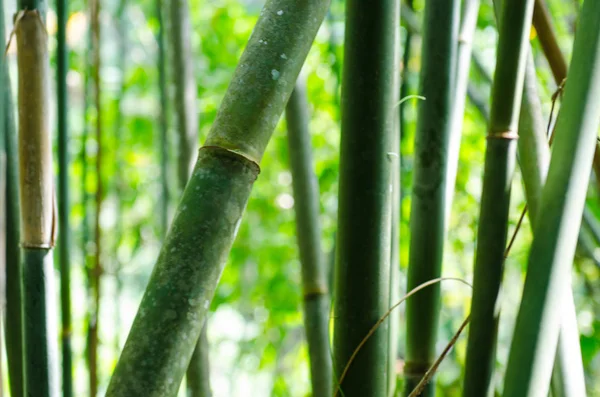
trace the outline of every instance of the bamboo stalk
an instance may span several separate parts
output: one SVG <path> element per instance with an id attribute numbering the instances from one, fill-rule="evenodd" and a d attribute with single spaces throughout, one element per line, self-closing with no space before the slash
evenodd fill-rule
<path id="1" fill-rule="evenodd" d="M 360 0 L 349 0 L 346 4 L 345 57 L 342 87 L 342 129 L 340 163 L 339 211 L 338 215 L 334 331 L 334 371 L 339 377 L 356 348 L 378 319 L 387 311 L 389 303 L 390 252 L 391 244 L 391 168 L 397 154 L 393 153 L 392 138 L 394 131 L 394 100 L 397 96 L 395 89 L 397 61 L 396 54 L 399 1 L 376 2 L 366 9 Z M 335 381 L 336 391 L 346 396 L 385 396 L 388 388 L 388 324 L 384 323 L 371 337 L 359 352 L 340 385 Z"/>
<path id="2" fill-rule="evenodd" d="M 456 74 L 454 92 L 454 105 L 452 109 L 451 118 L 450 140 L 448 146 L 448 159 L 446 193 L 446 222 L 448 224 L 451 212 L 457 174 L 463 123 L 469 74 L 471 63 L 472 43 L 477 22 L 477 18 L 480 5 L 480 0 L 467 0 L 463 2 L 460 28 L 458 40 L 458 46 L 456 59 L 457 65 L 455 70 Z"/>
<path id="3" fill-rule="evenodd" d="M 506 247 L 511 184 L 515 166 L 517 129 L 523 89 L 525 67 L 527 62 L 528 38 L 533 10 L 533 0 L 503 0 L 502 5 L 499 32 L 496 70 L 492 91 L 491 115 L 486 153 L 483 186 L 475 263 L 471 314 L 472 318 L 469 332 L 463 396 L 482 396 L 493 391 L 492 375 L 494 371 L 497 328 L 499 319 L 498 298 L 503 273 L 504 253 Z"/>
<path id="4" fill-rule="evenodd" d="M 407 29 L 404 45 L 404 49 L 401 67 L 402 67 L 402 76 L 400 86 L 399 100 L 408 96 L 410 91 L 410 87 L 408 82 L 409 66 L 410 58 L 412 54 L 413 35 L 414 33 L 412 29 Z M 410 105 L 410 101 L 404 101 L 399 105 L 400 137 L 400 143 L 404 142 L 406 138 L 406 132 L 408 129 L 408 124 L 405 117 L 406 107 Z M 400 15 L 402 22 L 406 17 L 406 12 L 412 12 L 413 6 L 413 0 L 408 0 L 405 5 L 402 1 Z"/>
<path id="5" fill-rule="evenodd" d="M 165 46 L 164 31 L 165 25 L 162 13 L 163 4 L 163 0 L 156 0 L 156 14 L 158 22 L 158 30 L 156 38 L 158 46 L 158 57 L 157 61 L 158 75 L 158 82 L 160 105 L 158 113 L 159 135 L 159 150 L 161 181 L 160 208 L 160 234 L 163 239 L 166 235 L 168 230 L 169 218 L 168 210 L 169 206 L 168 143 L 167 99 L 167 95 L 165 57 Z"/>
<path id="6" fill-rule="evenodd" d="M 332 379 L 332 370 L 329 341 L 329 298 L 325 257 L 321 249 L 321 228 L 319 218 L 320 212 L 318 183 L 313 170 L 313 162 L 309 129 L 309 121 L 308 100 L 306 94 L 305 82 L 300 77 L 286 107 L 286 117 L 288 133 L 288 147 L 292 177 L 294 198 L 294 206 L 296 214 L 296 233 L 302 270 L 304 317 L 305 330 L 309 349 L 312 395 L 316 397 L 329 397 L 331 393 Z"/>
<path id="7" fill-rule="evenodd" d="M 174 101 L 176 110 L 175 114 L 178 137 L 178 171 L 179 185 L 182 190 L 187 183 L 196 158 L 198 143 L 198 116 L 196 90 L 197 85 L 193 67 L 193 56 L 191 46 L 191 30 L 189 14 L 189 8 L 187 0 L 169 0 L 168 7 L 168 17 L 170 22 L 171 44 L 172 48 L 171 61 L 172 74 L 175 85 Z"/>
<path id="8" fill-rule="evenodd" d="M 597 127 L 600 123 L 599 111 L 600 71 L 597 67 L 600 57 L 600 4 L 593 1 L 585 1 L 574 45 L 574 50 L 569 74 L 576 77 L 570 80 L 565 89 L 564 99 L 556 124 L 556 144 L 550 163 L 547 181 L 543 189 L 542 198 L 539 212 L 544 214 L 535 225 L 535 234 L 528 260 L 528 272 L 510 353 L 505 382 L 505 396 L 541 396 L 547 394 L 563 311 L 555 308 L 561 306 L 567 292 L 571 274 L 570 267 L 577 241 L 577 233 L 572 232 L 579 229 L 594 151 Z"/>
<path id="9" fill-rule="evenodd" d="M 411 231 L 407 290 L 411 290 L 427 281 L 440 277 L 446 230 L 446 193 L 448 161 L 448 148 L 452 124 L 452 104 L 454 100 L 454 80 L 456 73 L 456 46 L 458 35 L 460 1 L 439 2 L 430 0 L 425 2 L 425 7 L 420 94 L 427 99 L 419 104 L 419 109 L 415 142 L 415 157 L 411 203 L 410 227 Z M 405 395 L 410 394 L 423 377 L 435 359 L 440 299 L 440 287 L 436 284 L 407 301 L 406 312 L 407 328 L 406 332 L 405 383 Z M 435 387 L 432 381 L 423 390 L 423 396 L 433 396 Z"/>
<path id="10" fill-rule="evenodd" d="M 101 300 L 101 280 L 103 271 L 102 256 L 102 240 L 101 219 L 103 195 L 103 136 L 100 70 L 101 66 L 100 17 L 100 0 L 91 0 L 90 5 L 91 18 L 92 68 L 93 101 L 96 109 L 95 128 L 96 147 L 97 147 L 95 164 L 96 178 L 95 203 L 95 236 L 94 265 L 91 274 L 92 310 L 88 328 L 89 343 L 88 348 L 89 372 L 89 390 L 92 397 L 96 396 L 98 392 L 98 379 L 99 375 L 98 358 L 100 306 Z"/>
<path id="11" fill-rule="evenodd" d="M 117 199 L 115 235 L 116 235 L 114 252 L 118 252 L 124 231 L 123 230 L 123 194 L 126 182 L 122 171 L 126 166 L 123 153 L 123 144 L 124 140 L 122 139 L 124 119 L 121 109 L 122 98 L 125 96 L 126 88 L 126 66 L 127 68 L 126 56 L 128 48 L 128 33 L 126 21 L 127 0 L 120 0 L 116 15 L 118 23 L 117 28 L 119 40 L 119 57 L 117 62 L 118 68 L 121 72 L 121 80 L 118 95 L 114 102 L 114 111 L 116 115 L 114 123 L 115 157 L 116 169 L 121 171 L 118 171 L 115 176 L 115 191 Z M 121 275 L 122 264 L 117 256 L 114 258 L 115 266 L 113 275 L 115 283 L 114 316 L 114 351 L 119 353 L 120 347 L 121 303 L 120 299 L 122 294 L 123 286 Z"/>
<path id="12" fill-rule="evenodd" d="M 68 52 L 66 40 L 66 27 L 68 16 L 68 6 L 66 0 L 60 0 L 56 2 L 57 22 L 57 90 L 58 136 L 58 162 L 59 166 L 58 189 L 58 206 L 59 228 L 58 248 L 59 254 L 61 279 L 60 284 L 61 316 L 62 364 L 62 388 L 64 397 L 69 397 L 73 396 L 72 383 L 71 331 L 70 265 L 70 256 L 69 191 L 69 165 L 68 142 L 68 118 L 67 108 L 68 104 L 66 79 L 68 68 Z"/>
<path id="13" fill-rule="evenodd" d="M 107 391 L 107 397 L 130 395 L 159 396 L 173 396 L 177 391 L 206 318 L 206 313 L 236 233 L 254 181 L 259 173 L 258 164 L 278 120 L 287 102 L 312 42 L 325 15 L 329 2 L 325 0 L 308 0 L 300 3 L 294 0 L 268 0 L 246 47 L 204 147 L 200 150 L 198 160 L 183 195 L 120 358 Z"/>
<path id="14" fill-rule="evenodd" d="M 35 1 L 24 1 L 19 4 L 21 9 L 15 21 L 15 30 L 17 42 L 17 59 L 19 74 L 19 147 L 21 218 L 22 231 L 21 242 L 24 265 L 23 269 L 24 353 L 25 395 L 40 396 L 57 396 L 59 387 L 57 372 L 57 355 L 53 275 L 52 250 L 55 232 L 54 194 L 52 168 L 52 150 L 49 123 L 49 66 L 47 36 L 42 18 L 44 5 Z"/>
<path id="15" fill-rule="evenodd" d="M 24 384 L 23 372 L 22 319 L 22 264 L 20 246 L 20 220 L 19 183 L 17 151 L 17 135 L 14 120 L 12 95 L 7 63 L 0 60 L 2 64 L 0 68 L 0 81 L 2 85 L 0 92 L 3 117 L 0 121 L 4 134 L 0 137 L 3 141 L 6 152 L 6 158 L 5 173 L 1 174 L 5 179 L 5 185 L 6 199 L 4 209 L 6 214 L 5 257 L 0 260 L 4 260 L 6 265 L 6 312 L 4 333 L 6 343 L 5 347 L 7 358 L 10 395 L 14 397 L 22 397 Z M 0 37 L 5 37 L 4 22 L 4 5 L 0 0 Z"/>

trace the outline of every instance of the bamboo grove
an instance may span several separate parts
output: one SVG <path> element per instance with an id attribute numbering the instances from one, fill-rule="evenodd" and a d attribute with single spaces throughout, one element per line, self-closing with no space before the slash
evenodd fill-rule
<path id="1" fill-rule="evenodd" d="M 452 396 L 567 397 L 600 396 L 600 85 L 600 3 L 594 0 L 382 0 L 366 3 L 360 0 L 135 0 L 82 1 L 1 0 L 0 27 L 5 43 L 0 72 L 0 396 L 26 397 L 127 396 L 308 396 L 381 397 Z"/>

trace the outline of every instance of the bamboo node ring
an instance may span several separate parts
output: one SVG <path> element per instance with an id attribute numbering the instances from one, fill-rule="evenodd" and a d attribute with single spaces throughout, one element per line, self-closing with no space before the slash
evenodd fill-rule
<path id="1" fill-rule="evenodd" d="M 249 156 L 242 152 L 238 150 L 230 149 L 222 146 L 216 145 L 206 145 L 199 148 L 199 150 L 208 149 L 215 149 L 222 150 L 235 156 L 242 160 L 243 162 L 248 163 L 251 167 L 256 169 L 258 175 L 261 171 L 260 166 L 257 161 L 253 159 Z"/>
<path id="2" fill-rule="evenodd" d="M 489 132 L 486 138 L 489 139 L 494 139 L 511 140 L 515 140 L 519 138 L 518 134 L 514 131 L 510 130 L 506 131 L 492 132 Z"/>

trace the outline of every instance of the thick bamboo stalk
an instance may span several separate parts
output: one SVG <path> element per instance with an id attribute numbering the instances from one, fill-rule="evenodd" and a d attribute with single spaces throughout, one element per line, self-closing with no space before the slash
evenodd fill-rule
<path id="1" fill-rule="evenodd" d="M 312 393 L 314 397 L 327 397 L 331 396 L 332 378 L 332 368 L 329 341 L 329 297 L 327 281 L 326 261 L 321 248 L 321 236 L 319 194 L 318 182 L 314 173 L 309 124 L 308 100 L 304 81 L 300 77 L 286 107 L 286 116 L 288 135 L 288 147 L 292 177 L 294 198 L 294 207 L 296 215 L 296 230 L 302 273 L 305 332 L 309 350 Z"/>
<path id="2" fill-rule="evenodd" d="M 57 80 L 58 158 L 59 171 L 58 180 L 58 246 L 60 265 L 61 337 L 62 345 L 62 388 L 64 397 L 69 397 L 73 396 L 72 383 L 71 329 L 70 268 L 70 234 L 69 213 L 70 209 L 69 202 L 69 168 L 67 108 L 68 104 L 66 79 L 68 68 L 68 52 L 66 40 L 66 27 L 68 15 L 68 6 L 66 0 L 60 0 L 56 2 L 57 22 Z"/>
<path id="3" fill-rule="evenodd" d="M 568 81 L 564 95 L 564 100 L 557 119 L 555 146 L 549 168 L 547 181 L 543 189 L 539 213 L 545 215 L 536 220 L 534 238 L 529 256 L 527 276 L 510 352 L 504 391 L 504 396 L 545 396 L 548 390 L 563 311 L 555 308 L 561 307 L 568 290 L 571 272 L 570 267 L 577 241 L 577 231 L 580 225 L 595 145 L 596 134 L 600 121 L 600 67 L 600 3 L 593 1 L 585 1 L 576 37 L 569 75 L 577 76 Z"/>
<path id="4" fill-rule="evenodd" d="M 259 173 L 258 164 L 289 97 L 312 42 L 325 15 L 329 2 L 325 0 L 268 0 L 263 10 L 240 61 L 204 147 L 200 150 L 198 160 L 183 195 L 120 358 L 107 391 L 107 397 L 131 395 L 158 396 L 173 396 L 177 391 L 206 318 L 206 313 L 235 236 L 254 181 Z"/>
<path id="5" fill-rule="evenodd" d="M 497 65 L 492 90 L 491 117 L 486 151 L 483 186 L 475 263 L 470 328 L 468 340 L 463 396 L 483 396 L 493 390 L 492 376 L 495 364 L 496 337 L 499 318 L 498 301 L 500 286 L 503 274 L 504 254 L 506 245 L 511 186 L 516 157 L 517 126 L 523 89 L 525 67 L 527 62 L 528 40 L 533 10 L 533 0 L 504 0 L 502 4 L 497 55 Z"/>
<path id="6" fill-rule="evenodd" d="M 49 123 L 49 66 L 47 36 L 41 14 L 36 8 L 40 3 L 23 2 L 16 21 L 17 57 L 19 76 L 19 144 L 21 223 L 22 227 L 21 242 L 23 249 L 24 350 L 25 395 L 38 396 L 58 396 L 57 354 L 53 274 L 52 248 L 54 244 L 55 224 L 53 179 L 52 170 L 52 150 Z"/>
<path id="7" fill-rule="evenodd" d="M 415 147 L 415 157 L 411 203 L 410 227 L 411 231 L 407 291 L 429 280 L 440 277 L 446 231 L 446 195 L 449 140 L 452 126 L 452 106 L 454 99 L 454 81 L 456 74 L 456 47 L 458 35 L 460 2 L 455 0 L 441 2 L 427 0 L 425 6 L 420 94 L 426 98 L 419 106 Z M 423 377 L 435 359 L 440 299 L 440 286 L 436 284 L 420 292 L 407 301 L 406 312 L 407 329 L 406 333 L 405 384 L 405 395 L 410 394 Z M 432 381 L 425 388 L 422 395 L 431 397 L 434 393 L 435 386 Z"/>
<path id="8" fill-rule="evenodd" d="M 4 331 L 5 335 L 9 385 L 10 395 L 14 397 L 22 397 L 24 380 L 23 374 L 22 319 L 22 267 L 20 245 L 20 205 L 18 191 L 19 178 L 18 174 L 17 141 L 17 134 L 14 120 L 12 95 L 7 63 L 1 61 L 0 76 L 2 103 L 4 117 L 0 121 L 4 133 L 0 138 L 4 142 L 6 153 L 5 174 L 1 174 L 5 179 L 5 185 L 6 199 L 4 207 L 0 207 L 6 213 L 5 257 L 0 260 L 5 260 L 6 268 L 6 311 Z M 4 37 L 4 5 L 0 0 L 0 37 Z"/>
<path id="9" fill-rule="evenodd" d="M 394 131 L 394 99 L 398 97 L 395 88 L 397 29 L 400 2 L 392 0 L 376 2 L 365 8 L 361 0 L 351 0 L 346 2 L 345 56 L 342 87 L 342 129 L 340 163 L 339 211 L 338 215 L 335 302 L 334 345 L 334 373 L 340 377 L 354 351 L 376 322 L 387 310 L 389 303 L 390 254 L 391 240 L 391 168 L 397 154 L 392 152 L 392 135 Z M 343 380 L 335 379 L 336 391 L 345 396 L 385 396 L 388 388 L 388 324 L 384 323 L 363 346 L 349 368 Z"/>

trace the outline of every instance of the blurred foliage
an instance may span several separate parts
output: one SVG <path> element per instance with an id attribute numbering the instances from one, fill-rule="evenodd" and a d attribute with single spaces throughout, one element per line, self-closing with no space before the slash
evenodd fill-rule
<path id="1" fill-rule="evenodd" d="M 104 270 L 100 327 L 100 392 L 104 392 L 161 246 L 157 212 L 160 196 L 158 136 L 158 84 L 155 3 L 150 0 L 128 1 L 123 18 L 125 37 L 118 37 L 118 0 L 102 1 L 102 66 L 104 139 L 104 169 L 106 197 L 101 216 Z M 212 303 L 208 329 L 211 357 L 212 384 L 216 396 L 306 396 L 309 392 L 307 349 L 303 338 L 299 260 L 295 238 L 293 203 L 284 122 L 276 130 L 266 153 L 239 233 Z M 85 150 L 89 164 L 94 164 L 97 144 L 91 134 L 95 112 L 92 106 L 84 117 L 84 89 L 89 27 L 85 1 L 69 1 L 68 43 L 71 49 L 68 79 L 72 201 L 72 289 L 74 320 L 75 395 L 87 395 L 87 372 L 84 356 L 87 307 L 90 303 L 85 280 L 82 224 L 84 209 L 83 193 L 93 194 L 96 178 L 91 171 L 82 187 L 82 137 L 85 127 L 90 133 Z M 318 35 L 305 65 L 312 118 L 310 125 L 320 191 L 324 254 L 331 255 L 336 227 L 338 159 L 340 128 L 340 77 L 343 58 L 344 14 L 342 0 L 334 0 L 328 17 Z M 199 142 L 207 135 L 241 53 L 252 30 L 263 2 L 258 0 L 191 0 L 192 40 L 198 94 Z M 482 180 L 486 122 L 471 103 L 467 103 L 456 190 L 445 253 L 444 275 L 471 280 Z M 600 395 L 600 341 L 599 270 L 591 260 L 578 256 L 574 283 L 589 396 Z M 531 234 L 527 220 L 507 262 L 498 355 L 498 376 L 502 376 L 521 292 Z M 410 194 L 413 141 L 418 101 L 410 101 L 406 107 L 407 130 L 402 144 L 401 267 L 405 271 L 408 257 Z M 470 288 L 450 280 L 442 285 L 443 300 L 438 351 L 446 344 L 469 311 Z M 488 74 L 493 74 L 497 36 L 491 2 L 482 2 L 473 50 Z M 461 337 L 455 348 L 439 369 L 437 379 L 440 396 L 459 396 L 467 338 Z M 579 0 L 548 0 L 563 51 L 570 56 Z M 555 83 L 532 30 L 532 42 L 544 110 L 548 116 Z M 413 52 L 404 72 L 404 83 L 409 85 L 409 94 L 418 94 L 420 59 L 420 37 L 414 36 Z M 169 111 L 171 210 L 178 202 L 175 180 L 176 137 L 171 108 Z M 525 203 L 519 175 L 516 177 L 511 213 L 511 232 Z M 471 84 L 486 100 L 489 96 L 489 82 L 472 67 Z M 596 217 L 600 218 L 598 187 L 592 186 L 587 203 Z M 55 49 L 56 17 L 51 10 L 48 15 L 51 54 Z M 8 50 L 12 78 L 15 85 L 14 44 Z M 14 1 L 5 2 L 8 27 L 15 8 Z M 424 0 L 414 0 L 415 10 L 421 15 Z M 399 356 L 403 356 L 404 335 L 401 330 Z M 125 40 L 125 53 L 119 50 L 118 42 Z M 86 251 L 93 252 L 93 243 L 87 242 Z M 401 45 L 407 35 L 403 26 Z M 118 69 L 122 59 L 126 70 Z"/>

